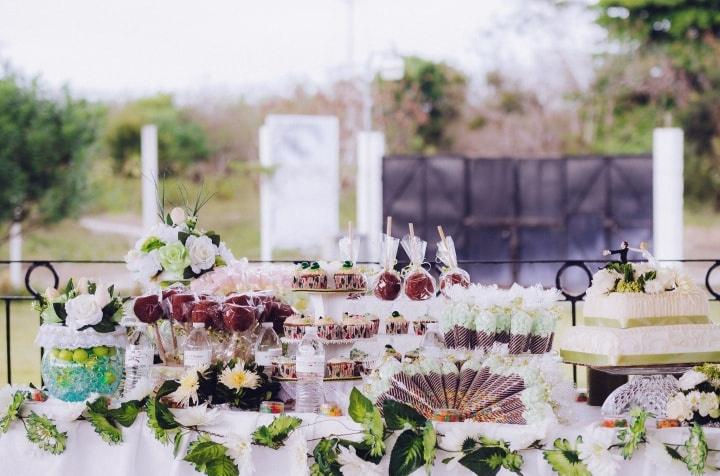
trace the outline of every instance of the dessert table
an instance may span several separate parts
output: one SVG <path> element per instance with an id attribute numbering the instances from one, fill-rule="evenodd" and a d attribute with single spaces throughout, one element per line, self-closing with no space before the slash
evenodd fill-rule
<path id="1" fill-rule="evenodd" d="M 123 429 L 123 443 L 112 446 L 102 441 L 86 421 L 58 422 L 58 428 L 68 433 L 67 450 L 61 455 L 55 456 L 41 451 L 27 440 L 23 426 L 19 424 L 14 425 L 7 434 L 0 436 L 0 474 L 19 476 L 53 475 L 92 476 L 120 476 L 197 475 L 190 464 L 174 457 L 172 446 L 164 446 L 155 439 L 146 424 L 146 416 L 143 412 L 130 428 Z M 542 440 L 546 447 L 551 446 L 554 438 L 563 437 L 573 441 L 590 425 L 599 423 L 601 417 L 599 408 L 577 403 L 571 406 L 573 416 L 570 425 L 551 424 L 546 426 L 479 423 L 437 423 L 438 433 L 444 435 L 471 428 L 488 437 L 507 440 L 513 448 L 525 448 L 536 440 Z M 275 475 L 288 476 L 306 474 L 306 468 L 302 456 L 304 449 L 290 439 L 278 450 L 252 445 L 251 459 L 254 472 L 240 470 L 240 474 Z M 314 439 L 324 436 L 348 434 L 361 428 L 348 417 L 326 417 L 314 414 L 293 414 L 302 418 L 305 422 L 300 428 L 311 452 Z M 227 410 L 220 410 L 215 425 L 205 428 L 222 433 L 233 432 L 240 435 L 248 435 L 259 425 L 270 423 L 275 415 Z M 671 467 L 662 463 L 656 468 L 657 460 L 647 447 L 642 447 L 630 461 L 622 460 L 618 475 L 688 474 L 685 466 Z M 539 450 L 523 450 L 523 475 L 549 475 L 554 474 Z M 672 428 L 660 430 L 649 429 L 648 434 L 664 442 L 682 444 L 687 438 L 688 428 Z M 453 466 L 441 463 L 449 455 L 439 450 L 432 474 L 445 475 L 472 474 L 459 464 Z M 709 448 L 720 448 L 720 429 L 709 428 L 705 430 Z M 388 474 L 389 454 L 378 467 L 378 474 Z M 716 452 L 709 452 L 708 465 L 717 465 Z M 500 474 L 512 474 L 501 468 Z M 414 474 L 421 475 L 425 472 L 421 469 Z"/>

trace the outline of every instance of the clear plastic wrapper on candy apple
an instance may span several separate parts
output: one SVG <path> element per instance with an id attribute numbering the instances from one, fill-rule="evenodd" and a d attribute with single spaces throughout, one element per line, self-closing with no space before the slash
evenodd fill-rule
<path id="1" fill-rule="evenodd" d="M 452 236 L 447 236 L 441 235 L 445 237 L 437 244 L 437 261 L 443 264 L 443 271 L 439 278 L 439 284 L 440 290 L 443 295 L 447 295 L 447 290 L 454 285 L 460 285 L 466 288 L 471 284 L 469 273 L 459 267 L 455 248 Z"/>
<path id="2" fill-rule="evenodd" d="M 405 235 L 401 241 L 401 244 L 411 261 L 410 265 L 403 270 L 404 279 L 403 288 L 404 293 L 410 300 L 421 301 L 426 300 L 434 296 L 436 291 L 436 285 L 434 279 L 427 270 L 423 268 L 423 264 L 427 243 L 418 237 L 413 235 Z"/>
<path id="3" fill-rule="evenodd" d="M 400 240 L 387 234 L 383 234 L 381 247 L 380 262 L 382 266 L 382 270 L 374 282 L 374 294 L 378 299 L 389 301 L 394 300 L 399 296 L 402 286 L 402 280 L 400 274 L 395 269 L 397 251 L 399 246 Z"/>

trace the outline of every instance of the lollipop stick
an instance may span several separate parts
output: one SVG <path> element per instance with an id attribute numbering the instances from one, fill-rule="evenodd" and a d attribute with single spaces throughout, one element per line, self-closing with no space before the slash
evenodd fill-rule
<path id="1" fill-rule="evenodd" d="M 392 221 L 392 217 L 390 216 L 387 217 L 386 228 L 386 235 L 391 236 Z"/>
<path id="2" fill-rule="evenodd" d="M 158 350 L 160 355 L 161 360 L 167 365 L 168 364 L 167 357 L 162 341 L 158 326 L 157 321 L 152 324 L 157 342 L 158 346 Z"/>
<path id="3" fill-rule="evenodd" d="M 447 243 L 446 237 L 443 230 L 442 226 L 439 226 L 438 224 L 437 229 L 442 242 L 446 249 L 448 248 Z"/>
<path id="4" fill-rule="evenodd" d="M 414 256 L 410 257 L 412 262 L 416 254 L 414 227 L 413 223 L 411 222 L 409 223 L 410 245 L 410 247 L 413 255 Z"/>

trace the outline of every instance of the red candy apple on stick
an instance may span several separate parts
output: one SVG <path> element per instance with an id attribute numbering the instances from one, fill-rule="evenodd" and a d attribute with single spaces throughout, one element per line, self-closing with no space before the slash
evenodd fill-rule
<path id="1" fill-rule="evenodd" d="M 466 288 L 470 286 L 470 277 L 467 272 L 459 267 L 455 248 L 453 240 L 451 236 L 446 236 L 441 226 L 437 227 L 441 240 L 437 244 L 437 260 L 443 264 L 443 271 L 439 279 L 439 285 L 441 293 L 447 297 L 447 291 L 454 285 L 460 285 Z"/>
<path id="2" fill-rule="evenodd" d="M 383 268 L 375 284 L 374 293 L 376 297 L 382 300 L 395 300 L 400 293 L 402 285 L 401 275 L 393 269 L 396 263 L 396 255 L 400 240 L 391 236 L 392 217 L 387 216 L 386 234 L 382 236 L 381 255 L 381 264 Z"/>
<path id="3" fill-rule="evenodd" d="M 404 236 L 401 243 L 411 262 L 409 266 L 404 270 L 405 276 L 403 286 L 404 292 L 409 299 L 417 301 L 426 300 L 434 296 L 436 288 L 434 278 L 422 266 L 427 245 L 426 242 L 415 236 L 413 224 L 409 223 L 409 235 Z"/>
<path id="4" fill-rule="evenodd" d="M 149 325 L 154 329 L 156 339 L 158 347 L 158 351 L 163 362 L 167 363 L 167 355 L 164 348 L 157 323 L 164 315 L 161 303 L 160 298 L 156 293 L 135 298 L 133 305 L 133 311 L 135 315 L 140 321 Z"/>

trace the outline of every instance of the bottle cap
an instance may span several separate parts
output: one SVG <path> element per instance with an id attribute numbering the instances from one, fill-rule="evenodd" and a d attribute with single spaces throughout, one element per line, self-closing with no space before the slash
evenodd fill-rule
<path id="1" fill-rule="evenodd" d="M 193 328 L 204 328 L 205 326 L 204 322 L 193 322 Z"/>
<path id="2" fill-rule="evenodd" d="M 264 322 L 261 324 L 263 328 L 271 328 L 273 327 L 273 323 L 271 322 Z"/>

